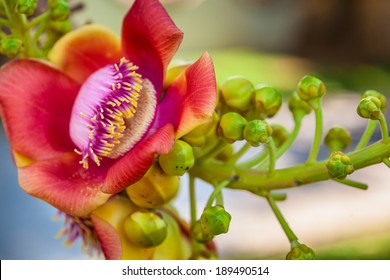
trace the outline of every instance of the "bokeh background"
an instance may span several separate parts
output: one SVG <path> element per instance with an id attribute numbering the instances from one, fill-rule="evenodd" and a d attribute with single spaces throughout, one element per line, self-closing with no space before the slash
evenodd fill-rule
<path id="1" fill-rule="evenodd" d="M 209 51 L 215 63 L 219 83 L 233 75 L 243 75 L 254 83 L 269 84 L 281 90 L 286 96 L 292 92 L 300 78 L 306 74 L 314 74 L 324 80 L 329 90 L 324 100 L 325 115 L 325 130 L 336 124 L 349 128 L 356 142 L 366 123 L 356 115 L 355 110 L 361 93 L 368 89 L 376 89 L 388 95 L 390 88 L 390 2 L 381 0 L 219 0 L 162 0 L 172 19 L 186 35 L 176 58 L 195 59 L 204 51 Z M 383 165 L 378 165 L 354 173 L 351 178 L 370 184 L 369 190 L 365 191 L 354 189 L 331 182 L 321 183 L 287 191 L 289 199 L 279 204 L 289 223 L 302 242 L 314 248 L 319 259 L 390 259 L 390 171 Z M 0 259 L 89 259 L 88 255 L 82 253 L 79 242 L 72 247 L 64 247 L 61 240 L 54 237 L 63 224 L 52 220 L 57 211 L 45 203 L 27 195 L 18 186 L 16 169 L 12 161 L 4 129 L 0 126 Z M 233 216 L 229 233 L 216 238 L 221 259 L 241 258 L 283 258 L 289 249 L 289 244 L 271 211 L 264 200 L 243 192 L 227 190 L 225 194 L 225 207 Z M 79 1 L 73 0 L 72 5 L 82 4 L 83 8 L 73 15 L 74 26 L 92 22 L 105 25 L 120 34 L 121 19 L 131 4 L 130 0 L 91 0 Z M 298 140 L 289 153 L 278 162 L 278 167 L 284 167 L 306 160 L 312 137 L 314 124 L 311 116 L 306 119 Z M 188 194 L 186 188 L 187 177 L 183 177 L 181 190 L 175 204 L 186 219 L 189 215 Z M 283 124 L 288 128 L 292 127 L 291 117 L 285 104 L 279 114 L 269 122 Z M 203 207 L 212 188 L 199 181 L 199 208 Z M 322 149 L 320 157 L 325 158 L 328 152 Z M 373 140 L 379 139 L 380 134 L 378 130 Z"/>

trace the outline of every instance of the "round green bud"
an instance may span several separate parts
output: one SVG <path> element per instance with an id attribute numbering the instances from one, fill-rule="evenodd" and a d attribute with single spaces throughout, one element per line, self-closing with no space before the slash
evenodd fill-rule
<path id="1" fill-rule="evenodd" d="M 16 4 L 16 10 L 18 13 L 25 14 L 28 16 L 31 16 L 35 11 L 37 7 L 37 0 L 18 0 Z"/>
<path id="2" fill-rule="evenodd" d="M 243 134 L 245 139 L 251 146 L 256 147 L 260 145 L 260 143 L 268 143 L 269 139 L 269 138 L 272 134 L 272 128 L 263 120 L 253 120 L 246 123 Z"/>
<path id="3" fill-rule="evenodd" d="M 288 138 L 289 137 L 289 133 L 285 127 L 279 124 L 271 124 L 270 126 L 272 130 L 272 137 L 276 148 L 278 148 L 284 144 Z"/>
<path id="4" fill-rule="evenodd" d="M 369 96 L 362 99 L 361 100 L 357 108 L 357 114 L 363 118 L 365 118 L 374 120 L 378 120 L 381 117 L 382 113 L 381 109 L 382 105 L 380 99 L 376 97 L 372 96 Z"/>
<path id="5" fill-rule="evenodd" d="M 319 79 L 313 76 L 307 75 L 302 78 L 298 84 L 297 90 L 298 94 L 302 100 L 308 101 L 315 98 L 322 97 L 325 93 L 326 89 L 324 83 Z"/>
<path id="6" fill-rule="evenodd" d="M 243 77 L 236 76 L 230 78 L 224 82 L 221 88 L 221 93 L 223 100 L 223 102 L 232 108 L 240 111 L 244 111 L 248 109 L 251 105 L 251 98 L 254 91 L 254 87 L 252 83 Z"/>
<path id="7" fill-rule="evenodd" d="M 0 48 L 2 53 L 7 56 L 7 57 L 12 58 L 16 57 L 20 52 L 22 47 L 22 41 L 16 38 L 8 37 L 1 39 Z"/>
<path id="8" fill-rule="evenodd" d="M 234 149 L 233 145 L 228 145 L 216 156 L 216 160 L 217 159 L 221 161 L 225 161 L 229 160 L 234 153 Z"/>
<path id="9" fill-rule="evenodd" d="M 210 233 L 213 235 L 217 235 L 229 232 L 228 231 L 231 219 L 231 215 L 226 211 L 222 205 L 218 205 L 214 206 L 210 206 L 205 208 L 200 218 L 200 224 L 204 233 Z"/>
<path id="10" fill-rule="evenodd" d="M 172 150 L 168 154 L 164 154 L 159 156 L 159 163 L 162 169 L 166 174 L 171 175 L 183 176 L 189 169 L 193 167 L 195 160 L 194 156 L 193 149 L 189 144 L 181 140 L 177 140 L 174 144 Z"/>
<path id="11" fill-rule="evenodd" d="M 375 90 L 366 90 L 362 96 L 362 100 L 363 99 L 367 97 L 371 96 L 375 97 L 379 99 L 381 103 L 381 109 L 382 113 L 384 113 L 386 109 L 387 105 L 387 99 L 385 95 Z"/>
<path id="12" fill-rule="evenodd" d="M 189 144 L 194 147 L 201 147 L 208 144 L 211 140 L 212 137 L 216 138 L 217 137 L 216 132 L 219 121 L 219 116 L 218 114 L 214 112 L 212 117 L 209 120 L 193 129 L 188 133 L 181 137 L 181 139 Z"/>
<path id="13" fill-rule="evenodd" d="M 228 143 L 232 143 L 238 140 L 242 140 L 243 138 L 243 131 L 245 126 L 247 122 L 245 118 L 239 114 L 235 112 L 230 112 L 223 115 L 220 120 L 218 128 L 218 135 L 225 138 L 225 139 Z"/>
<path id="14" fill-rule="evenodd" d="M 315 254 L 313 250 L 311 248 L 304 244 L 299 244 L 299 243 L 294 247 L 293 247 L 287 255 L 286 258 L 286 260 L 314 260 L 315 258 Z"/>
<path id="15" fill-rule="evenodd" d="M 138 245 L 138 246 L 147 248 L 150 247 L 154 247 L 161 244 L 167 236 L 167 224 L 164 220 L 159 214 L 152 212 L 135 211 L 127 217 L 124 223 L 124 230 L 128 239 L 134 244 Z"/>
<path id="16" fill-rule="evenodd" d="M 310 113 L 312 110 L 312 108 L 309 103 L 301 99 L 297 92 L 295 90 L 288 102 L 288 107 L 289 109 L 292 113 L 295 119 L 299 114 L 303 115 L 306 115 Z"/>
<path id="17" fill-rule="evenodd" d="M 327 147 L 332 151 L 337 151 L 342 150 L 348 148 L 349 144 L 350 144 L 352 139 L 351 135 L 349 131 L 342 127 L 332 127 L 328 132 L 325 137 L 324 141 Z"/>
<path id="18" fill-rule="evenodd" d="M 331 178 L 334 178 L 342 180 L 346 178 L 349 174 L 353 173 L 354 169 L 354 168 L 351 161 L 349 157 L 343 153 L 339 151 L 335 152 L 332 152 L 329 159 L 326 164 L 327 170 L 328 168 L 328 173 Z"/>
<path id="19" fill-rule="evenodd" d="M 282 97 L 279 91 L 272 87 L 265 86 L 267 87 L 262 87 L 255 90 L 252 101 L 257 114 L 258 118 L 263 119 L 273 117 L 277 113 L 280 108 L 282 104 Z"/>
<path id="20" fill-rule="evenodd" d="M 156 208 L 161 206 L 167 203 L 175 197 L 178 191 L 180 182 L 178 176 L 172 176 L 165 173 L 158 164 L 154 164 L 148 171 L 143 178 L 127 188 L 126 192 L 128 196 L 134 204 L 140 207 L 147 208 Z"/>
<path id="21" fill-rule="evenodd" d="M 202 227 L 200 221 L 196 221 L 191 229 L 191 234 L 192 236 L 197 242 L 202 243 L 206 243 L 210 241 L 214 238 L 214 235 L 210 232 L 205 232 Z"/>
<path id="22" fill-rule="evenodd" d="M 55 1 L 52 1 L 52 4 L 48 7 L 50 7 L 50 15 L 52 20 L 57 21 L 64 21 L 68 19 L 70 14 L 70 11 L 68 2 L 63 0 L 59 0 Z"/>

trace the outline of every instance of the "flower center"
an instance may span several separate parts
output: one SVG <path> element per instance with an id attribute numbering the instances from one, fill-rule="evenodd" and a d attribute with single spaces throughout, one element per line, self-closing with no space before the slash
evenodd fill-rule
<path id="1" fill-rule="evenodd" d="M 139 141 L 146 131 L 154 116 L 156 106 L 155 93 L 153 86 L 147 79 L 142 79 L 140 74 L 135 71 L 139 68 L 123 57 L 118 64 L 109 65 L 94 72 L 85 82 L 82 86 L 73 106 L 72 114 L 70 122 L 70 134 L 71 138 L 78 148 L 74 151 L 83 157 L 80 162 L 84 168 L 88 168 L 90 159 L 99 166 L 103 157 L 116 158 L 120 156 L 129 150 Z"/>

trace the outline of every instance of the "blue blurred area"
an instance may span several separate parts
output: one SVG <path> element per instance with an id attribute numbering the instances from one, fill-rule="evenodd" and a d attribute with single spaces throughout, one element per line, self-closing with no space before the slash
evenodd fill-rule
<path id="1" fill-rule="evenodd" d="M 0 233 L 0 259 L 75 259 L 85 258 L 80 249 L 80 244 L 76 244 L 72 247 L 64 247 L 62 240 L 55 238 L 56 233 L 61 229 L 62 221 L 54 222 L 53 218 L 58 211 L 44 202 L 34 198 L 25 193 L 19 186 L 17 180 L 17 170 L 12 160 L 9 148 L 9 144 L 5 134 L 3 126 L 0 123 L 0 211 L 1 230 Z"/>

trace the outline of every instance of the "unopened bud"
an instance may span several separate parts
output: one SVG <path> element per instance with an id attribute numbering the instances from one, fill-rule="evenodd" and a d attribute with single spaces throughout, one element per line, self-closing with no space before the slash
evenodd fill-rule
<path id="1" fill-rule="evenodd" d="M 214 206 L 210 206 L 205 208 L 200 218 L 200 223 L 202 228 L 204 232 L 209 233 L 213 235 L 217 235 L 229 232 L 228 231 L 231 219 L 231 215 L 226 211 L 222 205 L 218 205 Z"/>
<path id="2" fill-rule="evenodd" d="M 254 120 L 247 122 L 246 126 L 245 126 L 243 134 L 244 134 L 244 138 L 251 146 L 256 147 L 260 145 L 260 143 L 268 143 L 269 139 L 269 138 L 272 134 L 272 128 L 265 121 L 261 120 Z"/>
<path id="3" fill-rule="evenodd" d="M 253 102 L 258 118 L 263 119 L 273 117 L 277 113 L 280 108 L 282 104 L 282 97 L 279 91 L 278 92 L 275 88 L 266 86 L 267 87 L 262 87 L 255 90 L 253 97 Z"/>
<path id="4" fill-rule="evenodd" d="M 63 21 L 68 19 L 70 14 L 70 11 L 68 1 L 62 0 L 57 0 L 55 1 L 50 1 L 52 2 L 50 6 L 49 4 L 50 10 L 50 15 L 52 20 L 57 21 Z"/>
<path id="5" fill-rule="evenodd" d="M 346 178 L 349 174 L 353 173 L 354 169 L 354 168 L 351 161 L 349 157 L 343 153 L 339 151 L 338 152 L 334 152 L 330 155 L 330 159 L 327 161 L 326 166 L 328 170 L 328 173 L 331 178 L 334 178 L 342 180 Z"/>
<path id="6" fill-rule="evenodd" d="M 298 243 L 294 246 L 292 246 L 292 248 L 285 258 L 288 260 L 314 260 L 315 258 L 315 254 L 313 250 L 311 248 L 304 244 L 300 244 L 297 242 Z"/>
<path id="7" fill-rule="evenodd" d="M 1 48 L 1 53 L 2 53 L 7 56 L 7 57 L 12 58 L 16 57 L 20 52 L 22 47 L 22 41 L 18 39 L 10 37 L 6 37 L 6 38 L 1 39 L 0 50 Z"/>
<path id="8" fill-rule="evenodd" d="M 192 237 L 198 242 L 201 243 L 206 243 L 210 241 L 214 238 L 214 236 L 211 232 L 207 231 L 204 231 L 200 222 L 201 221 L 196 221 L 191 229 L 191 233 Z"/>
<path id="9" fill-rule="evenodd" d="M 221 88 L 221 92 L 224 102 L 230 107 L 237 110 L 241 111 L 245 111 L 250 107 L 252 94 L 254 91 L 254 87 L 252 83 L 246 79 L 242 77 L 235 76 L 225 81 Z"/>
<path id="10" fill-rule="evenodd" d="M 301 99 L 297 92 L 295 91 L 290 98 L 288 102 L 288 107 L 289 109 L 292 113 L 294 117 L 295 118 L 300 115 L 304 115 L 309 114 L 312 110 L 312 108 L 309 103 Z"/>
<path id="11" fill-rule="evenodd" d="M 228 143 L 232 143 L 238 140 L 242 140 L 243 138 L 243 134 L 244 128 L 247 122 L 246 119 L 239 114 L 235 112 L 231 112 L 224 114 L 221 118 L 218 128 L 218 133 L 220 136 L 225 138 Z"/>
<path id="12" fill-rule="evenodd" d="M 319 79 L 313 76 L 311 76 L 307 75 L 302 78 L 298 84 L 297 92 L 302 100 L 308 101 L 316 98 L 321 97 L 325 94 L 326 89 L 324 83 Z"/>
<path id="13" fill-rule="evenodd" d="M 128 216 L 124 224 L 124 228 L 127 238 L 133 243 L 141 247 L 147 248 L 148 247 L 153 247 L 159 245 L 164 241 L 167 236 L 167 225 L 163 218 L 159 215 L 153 212 L 136 211 Z"/>
<path id="14" fill-rule="evenodd" d="M 284 126 L 277 124 L 271 124 L 270 126 L 272 130 L 272 137 L 276 148 L 278 148 L 284 144 L 288 138 L 289 137 L 289 133 Z"/>
<path id="15" fill-rule="evenodd" d="M 214 112 L 212 117 L 209 120 L 193 129 L 188 133 L 180 138 L 189 144 L 194 147 L 200 147 L 205 145 L 209 143 L 210 138 L 216 137 L 217 125 L 218 127 L 219 120 L 219 116 L 218 114 Z"/>
<path id="16" fill-rule="evenodd" d="M 381 110 L 382 106 L 380 99 L 376 97 L 372 96 L 369 96 L 362 99 L 361 100 L 359 104 L 357 109 L 357 113 L 363 118 L 371 119 L 372 120 L 377 120 L 381 118 L 382 112 Z"/>
<path id="17" fill-rule="evenodd" d="M 344 128 L 340 127 L 332 127 L 328 132 L 325 137 L 324 141 L 327 147 L 332 151 L 336 151 L 343 150 L 347 148 L 351 142 L 352 138 L 350 133 L 349 132 L 349 131 Z"/>
<path id="18" fill-rule="evenodd" d="M 366 90 L 362 96 L 362 100 L 363 99 L 367 97 L 371 96 L 375 97 L 379 99 L 381 103 L 381 109 L 382 113 L 384 113 L 386 109 L 387 105 L 387 99 L 385 95 L 375 90 Z"/>
<path id="19" fill-rule="evenodd" d="M 17 13 L 18 12 L 22 14 L 26 14 L 27 16 L 31 16 L 35 11 L 35 10 L 37 7 L 37 0 L 18 0 L 16 6 Z"/>
<path id="20" fill-rule="evenodd" d="M 162 169 L 166 174 L 171 175 L 183 176 L 189 169 L 193 167 L 195 160 L 194 156 L 193 149 L 189 144 L 181 140 L 177 140 L 174 144 L 172 150 L 168 154 L 164 154 L 159 156 L 159 163 Z"/>

